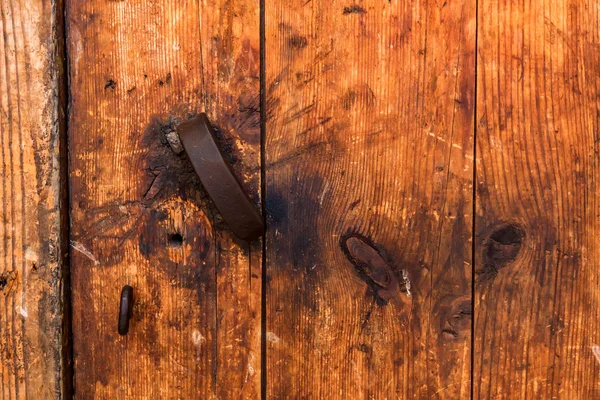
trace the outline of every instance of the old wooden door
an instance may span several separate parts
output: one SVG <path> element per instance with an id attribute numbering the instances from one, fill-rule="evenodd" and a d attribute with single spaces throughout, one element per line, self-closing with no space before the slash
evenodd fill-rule
<path id="1" fill-rule="evenodd" d="M 600 398 L 600 245 L 600 205 L 597 182 L 600 177 L 600 5 L 596 0 L 528 1 L 466 0 L 268 0 L 87 0 L 0 0 L 0 96 L 0 196 L 0 392 L 3 399 L 97 398 L 102 399 L 193 399 Z M 166 138 L 180 123 L 204 111 L 217 129 L 220 149 L 267 222 L 264 238 L 249 243 L 232 235 L 184 154 L 175 154 Z M 124 285 L 133 286 L 135 298 L 128 335 L 117 334 L 119 295 Z"/>

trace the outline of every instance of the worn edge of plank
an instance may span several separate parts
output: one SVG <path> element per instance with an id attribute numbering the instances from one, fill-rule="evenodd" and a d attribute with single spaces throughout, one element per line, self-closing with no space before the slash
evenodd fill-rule
<path id="1" fill-rule="evenodd" d="M 68 207 L 66 187 L 66 149 L 64 71 L 63 5 L 61 0 L 40 0 L 26 7 L 2 1 L 2 21 L 4 33 L 5 78 L 10 79 L 14 67 L 18 102 L 12 103 L 10 91 L 5 91 L 9 125 L 14 123 L 10 116 L 16 114 L 19 139 L 5 141 L 10 147 L 14 140 L 31 163 L 21 165 L 21 178 L 26 175 L 39 185 L 33 189 L 31 181 L 23 182 L 20 196 L 24 198 L 21 211 L 22 229 L 17 230 L 22 237 L 22 249 L 12 249 L 13 259 L 17 260 L 12 266 L 14 272 L 17 262 L 30 269 L 23 277 L 16 273 L 14 279 L 3 274 L 3 284 L 0 288 L 6 301 L 18 291 L 27 292 L 28 297 L 38 298 L 37 307 L 28 307 L 26 303 L 16 307 L 3 317 L 19 315 L 23 319 L 20 337 L 8 338 L 13 344 L 13 350 L 3 349 L 3 371 L 7 361 L 14 366 L 13 370 L 2 374 L 2 394 L 14 398 L 70 398 L 70 375 L 68 349 L 68 286 L 67 237 L 64 229 L 68 221 Z M 5 54 L 13 45 L 15 50 L 10 58 Z M 24 14 L 37 20 L 37 24 L 23 18 Z M 25 75 L 24 84 L 19 82 L 21 73 Z M 4 227 L 7 228 L 8 217 L 4 214 Z M 8 171 L 12 180 L 18 173 Z M 16 166 L 9 163 L 5 165 L 12 169 Z M 11 379 L 16 385 L 11 389 Z M 11 33 L 7 22 L 11 22 Z M 29 177 L 33 170 L 35 177 Z M 21 110 L 21 104 L 27 107 Z"/>

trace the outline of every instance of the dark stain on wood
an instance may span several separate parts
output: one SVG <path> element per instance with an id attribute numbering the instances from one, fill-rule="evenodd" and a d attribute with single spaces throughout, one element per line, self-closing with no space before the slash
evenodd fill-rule
<path id="1" fill-rule="evenodd" d="M 104 89 L 106 90 L 110 90 L 114 91 L 116 88 L 116 81 L 115 81 L 112 79 L 108 79 L 105 84 Z"/>
<path id="2" fill-rule="evenodd" d="M 344 15 L 355 14 L 366 14 L 367 12 L 364 8 L 360 6 L 355 4 L 355 5 L 344 7 L 343 12 Z"/>
<path id="3" fill-rule="evenodd" d="M 294 192 L 295 196 L 290 196 L 271 186 L 267 187 L 265 199 L 265 208 L 267 212 L 267 221 L 268 229 L 276 230 L 280 232 L 293 232 L 293 238 L 287 251 L 282 248 L 280 257 L 287 260 L 286 265 L 291 261 L 291 265 L 294 270 L 302 269 L 309 273 L 313 272 L 322 244 L 318 237 L 318 232 L 315 231 L 312 219 L 314 218 L 314 214 L 307 214 L 307 210 L 319 209 L 321 205 L 319 195 L 325 186 L 323 179 L 318 175 L 313 175 L 305 178 L 303 182 L 297 182 L 289 187 L 289 194 Z"/>
<path id="4" fill-rule="evenodd" d="M 293 35 L 289 38 L 288 42 L 290 46 L 296 49 L 301 49 L 305 48 L 308 44 L 308 41 L 306 37 L 298 35 Z"/>

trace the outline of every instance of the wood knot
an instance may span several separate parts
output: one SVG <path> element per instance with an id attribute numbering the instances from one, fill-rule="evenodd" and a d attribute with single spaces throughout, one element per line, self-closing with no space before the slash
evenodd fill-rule
<path id="1" fill-rule="evenodd" d="M 367 284 L 372 290 L 377 303 L 381 305 L 386 305 L 391 298 L 397 295 L 400 290 L 399 280 L 396 277 L 392 268 L 383 258 L 375 246 L 367 239 L 357 234 L 352 234 L 343 237 L 340 244 L 348 259 L 354 264 L 355 268 L 359 275 Z M 410 297 L 410 285 L 406 273 L 403 273 L 402 280 L 405 288 L 404 292 Z"/>
<path id="2" fill-rule="evenodd" d="M 442 330 L 442 337 L 448 340 L 454 340 L 459 338 L 466 332 L 470 331 L 472 318 L 472 301 L 470 297 L 464 296 L 453 299 L 449 304 L 446 315 L 443 321 Z"/>
<path id="3" fill-rule="evenodd" d="M 521 249 L 523 240 L 525 236 L 524 231 L 516 225 L 508 223 L 501 223 L 492 227 L 488 236 L 483 239 L 483 252 L 482 256 L 483 262 L 483 267 L 476 271 L 478 275 L 478 280 L 484 280 L 493 279 L 497 274 L 500 269 L 516 259 Z"/>

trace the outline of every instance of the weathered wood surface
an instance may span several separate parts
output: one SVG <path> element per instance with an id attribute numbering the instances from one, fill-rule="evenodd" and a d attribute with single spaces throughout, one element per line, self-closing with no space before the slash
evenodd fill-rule
<path id="1" fill-rule="evenodd" d="M 60 78 L 62 71 L 60 27 L 62 20 L 60 2 L 47 0 L 15 1 L 2 0 L 0 4 L 0 139 L 0 399 L 56 399 L 64 395 L 63 380 L 64 367 L 61 363 L 62 311 L 61 283 L 64 254 L 61 250 L 61 217 L 62 213 L 60 147 L 64 111 L 61 107 Z"/>
<path id="2" fill-rule="evenodd" d="M 259 2 L 254 0 L 154 1 L 68 1 L 67 6 L 67 35 L 70 72 L 70 121 L 69 125 L 72 220 L 72 270 L 75 395 L 79 398 L 259 398 L 260 390 L 261 244 L 240 242 L 223 228 L 187 158 L 174 155 L 163 137 L 177 122 L 205 110 L 220 132 L 223 147 L 249 191 L 258 198 L 260 182 L 259 49 Z M 121 338 L 117 333 L 119 294 L 125 283 L 133 286 L 135 302 L 129 335 Z"/>
<path id="3" fill-rule="evenodd" d="M 266 257 L 266 390 L 268 398 L 468 398 L 470 390 L 471 266 L 475 29 L 475 2 L 464 0 L 443 2 L 423 1 L 328 1 L 282 0 L 265 2 L 266 34 L 266 206 L 268 227 Z"/>
<path id="4" fill-rule="evenodd" d="M 478 31 L 477 135 L 476 297 L 474 363 L 474 398 L 549 398 L 600 399 L 600 302 L 598 285 L 600 276 L 600 204 L 598 188 L 600 153 L 600 4 L 596 1 L 567 1 L 535 0 L 524 2 L 505 2 L 480 0 Z"/>

